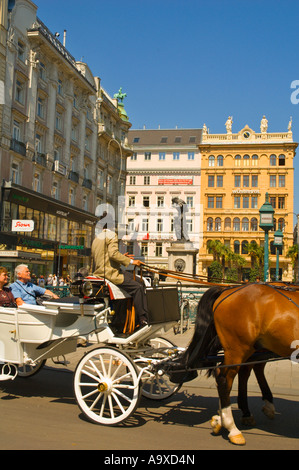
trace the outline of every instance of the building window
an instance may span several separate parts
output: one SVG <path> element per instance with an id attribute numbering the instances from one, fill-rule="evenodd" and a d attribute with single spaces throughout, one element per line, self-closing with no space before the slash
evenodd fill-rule
<path id="1" fill-rule="evenodd" d="M 208 166 L 210 167 L 214 167 L 215 165 L 215 158 L 214 156 L 210 156 L 208 160 Z"/>
<path id="2" fill-rule="evenodd" d="M 163 246 L 162 248 L 162 243 L 156 243 L 155 250 L 155 256 L 158 257 L 162 257 L 162 252 Z"/>
<path id="3" fill-rule="evenodd" d="M 134 152 L 132 156 L 131 155 L 131 160 L 132 160 L 136 161 L 137 159 L 137 152 Z"/>
<path id="4" fill-rule="evenodd" d="M 216 208 L 221 209 L 222 209 L 223 199 L 223 197 L 221 196 L 217 196 L 216 199 Z"/>
<path id="5" fill-rule="evenodd" d="M 278 197 L 278 209 L 285 209 L 285 197 Z"/>
<path id="6" fill-rule="evenodd" d="M 270 203 L 275 210 L 276 207 L 276 197 L 270 197 Z"/>
<path id="7" fill-rule="evenodd" d="M 164 196 L 157 196 L 157 207 L 164 207 Z"/>
<path id="8" fill-rule="evenodd" d="M 61 131 L 62 129 L 62 114 L 58 112 L 56 112 L 55 122 L 55 126 L 56 130 Z"/>
<path id="9" fill-rule="evenodd" d="M 244 166 L 249 166 L 250 160 L 250 156 L 248 155 L 244 155 L 243 158 L 243 162 Z"/>
<path id="10" fill-rule="evenodd" d="M 145 160 L 151 160 L 151 152 L 145 152 L 144 156 L 145 154 Z"/>
<path id="11" fill-rule="evenodd" d="M 243 218 L 242 221 L 242 231 L 247 231 L 245 232 L 249 231 L 249 219 L 247 218 Z"/>
<path id="12" fill-rule="evenodd" d="M 241 185 L 241 175 L 235 175 L 234 178 L 234 183 L 235 187 L 240 187 Z"/>
<path id="13" fill-rule="evenodd" d="M 129 207 L 135 207 L 135 196 L 129 196 L 128 203 Z"/>
<path id="14" fill-rule="evenodd" d="M 279 175 L 279 187 L 285 187 L 285 175 Z"/>
<path id="15" fill-rule="evenodd" d="M 258 164 L 258 155 L 254 154 L 253 156 L 252 154 L 252 166 L 257 166 Z"/>
<path id="16" fill-rule="evenodd" d="M 285 220 L 283 218 L 279 218 L 281 219 L 278 219 L 278 228 L 282 231 L 284 231 L 285 227 Z"/>
<path id="17" fill-rule="evenodd" d="M 157 219 L 157 232 L 162 232 L 163 230 L 163 219 L 159 219 L 161 218 Z"/>
<path id="18" fill-rule="evenodd" d="M 234 209 L 239 209 L 241 206 L 241 197 L 239 196 L 235 196 L 234 199 Z"/>
<path id="19" fill-rule="evenodd" d="M 44 111 L 44 100 L 40 97 L 38 97 L 37 102 L 37 116 L 43 119 L 45 114 Z"/>
<path id="20" fill-rule="evenodd" d="M 44 63 L 43 62 L 39 62 L 39 78 L 43 80 L 47 79 L 46 78 L 46 67 Z"/>
<path id="21" fill-rule="evenodd" d="M 257 209 L 258 205 L 258 200 L 257 196 L 252 196 L 251 199 L 251 208 L 253 209 Z"/>
<path id="22" fill-rule="evenodd" d="M 130 176 L 129 180 L 129 184 L 131 185 L 135 185 L 136 183 L 136 176 Z"/>
<path id="23" fill-rule="evenodd" d="M 243 187 L 248 188 L 249 188 L 249 175 L 243 175 Z"/>
<path id="24" fill-rule="evenodd" d="M 134 218 L 129 218 L 128 221 L 128 233 L 134 232 Z"/>
<path id="25" fill-rule="evenodd" d="M 187 203 L 188 208 L 193 208 L 194 206 L 193 207 L 194 201 L 192 200 L 194 200 L 193 196 L 187 196 L 186 201 L 186 205 Z"/>
<path id="26" fill-rule="evenodd" d="M 159 155 L 159 160 L 165 160 L 165 152 L 160 152 Z"/>
<path id="27" fill-rule="evenodd" d="M 51 196 L 55 199 L 59 199 L 59 186 L 57 181 L 54 181 L 52 184 Z M 73 205 L 74 203 L 75 202 L 70 203 Z"/>
<path id="28" fill-rule="evenodd" d="M 23 62 L 25 62 L 25 45 L 20 41 L 18 41 L 18 45 L 17 50 L 18 59 L 19 59 Z"/>
<path id="29" fill-rule="evenodd" d="M 223 175 L 217 175 L 217 187 L 223 187 Z"/>
<path id="30" fill-rule="evenodd" d="M 179 160 L 180 158 L 180 153 L 178 152 L 173 152 L 173 160 Z"/>
<path id="31" fill-rule="evenodd" d="M 220 233 L 221 229 L 221 220 L 218 216 L 215 220 L 215 231 L 219 231 Z"/>
<path id="32" fill-rule="evenodd" d="M 207 221 L 207 231 L 212 232 L 213 230 L 213 218 L 208 218 Z"/>
<path id="33" fill-rule="evenodd" d="M 219 167 L 223 167 L 223 162 L 224 160 L 222 155 L 218 155 L 220 156 L 217 156 L 217 166 Z"/>
<path id="34" fill-rule="evenodd" d="M 235 242 L 234 240 L 234 253 L 236 254 L 240 254 L 240 242 L 236 240 Z"/>
<path id="35" fill-rule="evenodd" d="M 273 153 L 270 157 L 270 166 L 276 166 L 276 155 L 273 155 Z"/>
<path id="36" fill-rule="evenodd" d="M 240 219 L 238 218 L 234 218 L 233 221 L 233 230 L 236 231 L 240 231 Z"/>
<path id="37" fill-rule="evenodd" d="M 224 230 L 226 231 L 230 231 L 231 229 L 231 219 L 229 218 L 225 218 L 224 225 Z"/>
<path id="38" fill-rule="evenodd" d="M 244 254 L 248 254 L 248 241 L 244 240 L 243 242 L 242 240 L 242 252 L 240 253 Z"/>
<path id="39" fill-rule="evenodd" d="M 16 184 L 19 184 L 20 180 L 20 168 L 18 163 L 14 162 L 12 163 L 11 172 L 11 181 Z"/>
<path id="40" fill-rule="evenodd" d="M 258 220 L 256 218 L 252 218 L 251 221 L 251 231 L 258 231 Z"/>
<path id="41" fill-rule="evenodd" d="M 214 208 L 214 197 L 212 196 L 208 196 L 208 208 Z"/>
<path id="42" fill-rule="evenodd" d="M 147 217 L 146 219 L 142 219 L 142 231 L 144 232 L 148 232 L 149 230 L 149 220 Z"/>
<path id="43" fill-rule="evenodd" d="M 193 232 L 193 220 L 191 217 L 190 219 L 186 219 L 186 226 L 187 232 L 193 233 L 191 232 Z"/>
<path id="44" fill-rule="evenodd" d="M 235 166 L 238 166 L 238 168 L 241 164 L 241 157 L 240 155 L 236 155 L 235 158 Z"/>
<path id="45" fill-rule="evenodd" d="M 19 122 L 14 120 L 13 125 L 13 139 L 19 142 L 21 141 L 20 124 Z"/>
<path id="46" fill-rule="evenodd" d="M 245 209 L 249 208 L 249 198 L 248 196 L 244 196 L 243 199 L 243 208 Z"/>
<path id="47" fill-rule="evenodd" d="M 194 160 L 194 152 L 188 152 L 188 160 Z"/>
<path id="48" fill-rule="evenodd" d="M 15 100 L 19 103 L 23 105 L 24 105 L 25 99 L 25 84 L 18 79 L 16 81 L 15 96 Z"/>
<path id="49" fill-rule="evenodd" d="M 258 187 L 258 175 L 252 175 L 252 187 Z"/>
<path id="50" fill-rule="evenodd" d="M 209 175 L 208 178 L 208 187 L 214 187 L 214 179 L 215 179 L 214 175 Z"/>
<path id="51" fill-rule="evenodd" d="M 278 158 L 279 158 L 279 166 L 285 166 L 285 155 L 281 154 Z"/>
<path id="52" fill-rule="evenodd" d="M 150 176 L 144 176 L 144 185 L 150 185 Z"/>
<path id="53" fill-rule="evenodd" d="M 150 197 L 148 196 L 143 196 L 143 207 L 150 207 Z"/>
<path id="54" fill-rule="evenodd" d="M 270 187 L 276 187 L 276 175 L 270 175 Z"/>
<path id="55" fill-rule="evenodd" d="M 59 95 L 61 96 L 63 93 L 63 84 L 61 79 L 58 79 L 58 85 L 57 90 Z"/>

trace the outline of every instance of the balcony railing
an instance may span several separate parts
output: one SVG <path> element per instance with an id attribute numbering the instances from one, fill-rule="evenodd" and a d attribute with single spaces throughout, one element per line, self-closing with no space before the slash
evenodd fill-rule
<path id="1" fill-rule="evenodd" d="M 33 157 L 32 161 L 41 165 L 45 167 L 47 166 L 47 162 L 46 155 L 42 153 L 36 152 L 34 156 Z"/>
<path id="2" fill-rule="evenodd" d="M 92 180 L 85 178 L 84 177 L 82 184 L 82 186 L 86 187 L 88 189 L 92 189 Z"/>
<path id="3" fill-rule="evenodd" d="M 24 143 L 17 140 L 13 138 L 14 139 L 11 139 L 10 149 L 19 154 L 23 156 L 26 156 L 26 146 Z"/>
<path id="4" fill-rule="evenodd" d="M 79 173 L 74 171 L 70 171 L 69 174 L 69 180 L 70 180 L 77 183 L 79 182 Z"/>

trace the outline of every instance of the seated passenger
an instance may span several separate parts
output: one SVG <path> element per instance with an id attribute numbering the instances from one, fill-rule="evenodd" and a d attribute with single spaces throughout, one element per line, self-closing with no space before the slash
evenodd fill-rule
<path id="1" fill-rule="evenodd" d="M 139 266 L 143 263 L 139 260 L 132 259 L 131 255 L 120 253 L 118 247 L 118 239 L 115 232 L 107 228 L 108 221 L 109 216 L 104 212 L 100 219 L 102 222 L 102 231 L 97 235 L 92 244 L 92 254 L 95 268 L 93 275 L 102 277 L 112 282 L 132 296 L 137 317 L 136 324 L 142 327 L 147 325 L 149 319 L 147 303 L 143 282 L 134 279 L 133 274 L 127 271 L 120 272 L 121 265 L 127 267 L 131 264 Z"/>
<path id="2" fill-rule="evenodd" d="M 0 267 L 0 306 L 3 307 L 16 307 L 16 303 L 13 295 L 10 288 L 9 289 L 6 285 L 8 282 L 8 273 L 6 268 L 4 267 Z"/>
<path id="3" fill-rule="evenodd" d="M 36 298 L 41 296 L 45 294 L 50 296 L 55 299 L 58 299 L 59 297 L 51 291 L 36 285 L 30 282 L 31 278 L 30 270 L 27 265 L 21 264 L 16 267 L 15 271 L 15 275 L 17 279 L 11 286 L 11 290 L 16 302 L 17 306 L 21 306 L 25 303 L 28 304 L 37 305 Z"/>

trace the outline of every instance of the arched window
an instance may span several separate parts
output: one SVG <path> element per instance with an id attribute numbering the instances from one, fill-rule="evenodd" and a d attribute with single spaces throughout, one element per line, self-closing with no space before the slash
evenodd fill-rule
<path id="1" fill-rule="evenodd" d="M 224 230 L 226 231 L 230 231 L 231 229 L 231 219 L 229 218 L 225 218 L 224 225 Z"/>
<path id="2" fill-rule="evenodd" d="M 234 218 L 233 221 L 233 230 L 236 231 L 240 231 L 240 219 L 238 218 Z"/>
<path id="3" fill-rule="evenodd" d="M 258 164 L 258 155 L 254 154 L 253 156 L 252 154 L 252 166 L 257 166 Z"/>
<path id="4" fill-rule="evenodd" d="M 250 156 L 246 154 L 246 155 L 243 156 L 243 160 L 244 166 L 249 166 L 250 160 Z"/>
<path id="5" fill-rule="evenodd" d="M 252 218 L 251 221 L 251 231 L 258 231 L 258 222 L 257 218 Z"/>
<path id="6" fill-rule="evenodd" d="M 236 155 L 235 158 L 235 166 L 240 166 L 241 162 L 241 157 L 240 155 Z"/>
<path id="7" fill-rule="evenodd" d="M 278 161 L 279 166 L 285 166 L 285 155 L 281 154 L 280 156 L 279 154 Z"/>
<path id="8" fill-rule="evenodd" d="M 215 156 L 209 156 L 208 162 L 208 166 L 210 167 L 214 167 L 215 165 Z"/>
<path id="9" fill-rule="evenodd" d="M 285 229 L 285 220 L 283 218 L 279 218 L 278 221 L 278 229 L 279 229 L 283 232 Z"/>
<path id="10" fill-rule="evenodd" d="M 276 166 L 276 155 L 272 154 L 271 156 L 270 154 L 270 166 Z"/>
<path id="11" fill-rule="evenodd" d="M 241 253 L 244 254 L 248 254 L 248 241 L 244 240 L 243 242 L 242 240 L 242 249 Z"/>
<path id="12" fill-rule="evenodd" d="M 234 253 L 236 254 L 240 254 L 240 242 L 237 240 L 235 240 L 234 243 Z"/>
<path id="13" fill-rule="evenodd" d="M 215 220 L 215 231 L 221 231 L 221 218 L 217 217 Z"/>
<path id="14" fill-rule="evenodd" d="M 249 231 L 249 219 L 247 218 L 243 218 L 242 221 L 242 231 Z"/>
<path id="15" fill-rule="evenodd" d="M 217 158 L 217 165 L 218 167 L 222 167 L 223 165 L 223 163 L 224 159 L 222 155 L 218 155 Z"/>
<path id="16" fill-rule="evenodd" d="M 213 231 L 213 218 L 208 218 L 207 221 L 207 231 Z"/>

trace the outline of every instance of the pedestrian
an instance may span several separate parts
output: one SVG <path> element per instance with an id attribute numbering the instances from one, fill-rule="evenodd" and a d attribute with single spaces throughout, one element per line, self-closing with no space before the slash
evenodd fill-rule
<path id="1" fill-rule="evenodd" d="M 57 282 L 57 277 L 54 273 L 53 278 L 53 287 L 56 286 L 57 286 L 58 280 Z"/>
<path id="2" fill-rule="evenodd" d="M 4 267 L 0 267 L 0 306 L 3 307 L 16 307 L 16 305 L 14 297 L 11 291 L 11 288 L 7 287 L 8 279 L 8 273 L 6 268 Z"/>
<path id="3" fill-rule="evenodd" d="M 53 284 L 53 278 L 52 274 L 49 274 L 47 280 L 47 285 L 52 286 Z"/>

